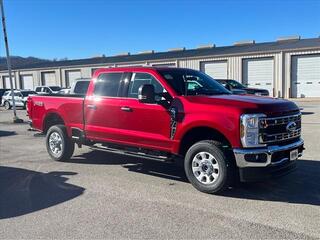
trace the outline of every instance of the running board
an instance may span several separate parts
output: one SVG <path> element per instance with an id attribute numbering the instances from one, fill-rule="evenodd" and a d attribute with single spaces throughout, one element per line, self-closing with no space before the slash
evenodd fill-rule
<path id="1" fill-rule="evenodd" d="M 141 152 L 137 152 L 125 150 L 114 148 L 109 147 L 105 146 L 90 146 L 90 149 L 94 150 L 98 150 L 110 153 L 120 154 L 123 155 L 135 157 L 140 157 L 145 159 L 158 161 L 165 162 L 173 162 L 174 160 L 172 156 L 171 157 L 167 156 L 160 156 L 152 155 Z"/>

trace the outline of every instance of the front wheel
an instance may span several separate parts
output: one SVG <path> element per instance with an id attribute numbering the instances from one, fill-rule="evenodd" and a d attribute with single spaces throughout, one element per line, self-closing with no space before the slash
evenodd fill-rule
<path id="1" fill-rule="evenodd" d="M 11 106 L 9 102 L 7 100 L 4 104 L 4 107 L 6 110 L 10 110 L 11 108 Z"/>
<path id="2" fill-rule="evenodd" d="M 221 192 L 231 185 L 234 175 L 234 170 L 232 162 L 232 159 L 228 158 L 220 143 L 215 141 L 204 140 L 196 143 L 190 147 L 185 157 L 185 162 L 184 166 L 186 175 L 191 184 L 198 190 L 202 192 L 209 193 L 217 193 Z"/>
<path id="3" fill-rule="evenodd" d="M 66 129 L 64 125 L 57 125 L 50 127 L 47 133 L 46 138 L 46 144 L 47 150 L 51 158 L 56 161 L 65 161 L 70 159 L 73 154 L 74 150 L 74 143 L 68 135 Z"/>

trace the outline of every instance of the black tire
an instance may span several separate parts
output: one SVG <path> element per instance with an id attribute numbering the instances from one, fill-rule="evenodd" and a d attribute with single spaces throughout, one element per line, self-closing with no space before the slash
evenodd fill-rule
<path id="1" fill-rule="evenodd" d="M 6 110 L 10 110 L 11 108 L 10 102 L 6 101 L 4 103 L 4 107 Z"/>
<path id="2" fill-rule="evenodd" d="M 56 161 L 66 161 L 70 159 L 73 154 L 75 146 L 75 145 L 71 138 L 67 135 L 66 127 L 63 125 L 57 125 L 50 127 L 48 131 L 47 130 L 46 140 L 46 144 L 47 150 L 51 158 Z M 62 141 L 58 141 L 59 143 L 57 148 L 59 152 L 55 153 L 50 146 L 50 139 L 51 135 L 52 137 L 56 136 L 59 135 Z"/>
<path id="3" fill-rule="evenodd" d="M 184 166 L 186 175 L 191 184 L 198 190 L 202 192 L 209 193 L 220 193 L 231 185 L 235 176 L 235 171 L 233 158 L 229 156 L 223 149 L 221 143 L 214 141 L 208 140 L 204 140 L 193 144 L 187 152 L 185 157 Z M 202 152 L 210 153 L 214 158 L 213 162 L 218 165 L 218 169 L 212 169 L 212 171 L 216 171 L 215 174 L 219 174 L 216 178 L 208 175 L 209 176 L 203 175 L 203 181 L 206 182 L 208 177 L 209 181 L 210 182 L 206 184 L 199 181 L 201 181 L 200 173 L 201 174 L 200 170 L 194 173 L 192 169 L 193 164 L 198 164 L 192 161 Z M 198 173 L 198 178 L 194 175 Z M 203 168 L 198 168 L 202 170 L 203 172 Z M 197 165 L 193 165 L 197 167 Z M 202 161 L 202 159 L 199 160 Z M 197 179 L 200 178 L 200 180 Z"/>

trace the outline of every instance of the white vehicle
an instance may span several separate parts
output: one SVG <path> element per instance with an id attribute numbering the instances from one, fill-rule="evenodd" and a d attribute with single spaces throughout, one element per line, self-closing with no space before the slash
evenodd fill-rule
<path id="1" fill-rule="evenodd" d="M 39 94 L 54 94 L 59 93 L 59 92 L 62 88 L 58 86 L 38 86 L 35 88 L 35 92 L 37 92 Z"/>
<path id="2" fill-rule="evenodd" d="M 76 79 L 74 83 L 72 85 L 70 90 L 70 94 L 86 95 L 89 84 L 91 79 L 89 78 L 78 78 L 80 79 Z"/>
<path id="3" fill-rule="evenodd" d="M 21 107 L 26 108 L 26 104 L 28 96 L 34 94 L 38 94 L 34 91 L 30 90 L 14 90 L 14 95 L 15 103 L 16 107 Z M 11 109 L 13 105 L 11 91 L 6 91 L 2 97 L 2 99 L 1 106 L 2 104 L 5 108 L 7 110 Z"/>
<path id="4" fill-rule="evenodd" d="M 63 88 L 57 93 L 62 94 L 70 94 L 70 88 Z"/>

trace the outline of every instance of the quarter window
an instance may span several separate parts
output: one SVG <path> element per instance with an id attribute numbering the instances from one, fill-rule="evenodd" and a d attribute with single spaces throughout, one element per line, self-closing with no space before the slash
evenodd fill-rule
<path id="1" fill-rule="evenodd" d="M 117 97 L 119 94 L 120 87 L 120 83 L 122 78 L 123 73 L 106 73 L 99 75 L 99 76 L 95 83 L 94 94 L 98 96 L 104 96 L 113 97 Z"/>
<path id="2" fill-rule="evenodd" d="M 140 87 L 141 86 L 145 84 L 150 84 L 154 85 L 155 89 L 155 92 L 159 94 L 160 93 L 166 92 L 164 88 L 162 86 L 152 75 L 145 73 L 133 73 L 132 78 L 131 82 L 130 80 L 129 88 L 128 97 L 133 98 L 138 98 L 138 91 Z M 162 98 L 157 96 L 156 95 L 156 100 L 160 100 Z"/>

